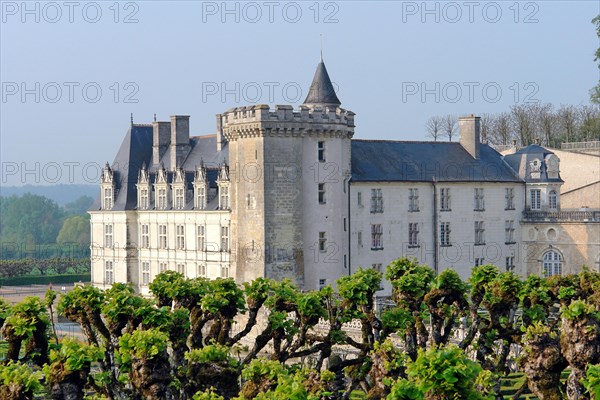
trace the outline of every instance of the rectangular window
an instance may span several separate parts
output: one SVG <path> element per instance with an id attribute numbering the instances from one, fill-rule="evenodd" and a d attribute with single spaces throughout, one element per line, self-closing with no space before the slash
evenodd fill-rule
<path id="1" fill-rule="evenodd" d="M 185 264 L 180 263 L 178 264 L 177 265 L 177 272 L 185 276 L 186 276 L 186 271 Z"/>
<path id="2" fill-rule="evenodd" d="M 475 237 L 475 245 L 481 245 L 485 244 L 484 227 L 484 221 L 475 221 L 474 223 Z"/>
<path id="3" fill-rule="evenodd" d="M 186 249 L 185 248 L 185 229 L 184 225 L 177 225 L 176 228 L 176 248 L 180 250 Z"/>
<path id="4" fill-rule="evenodd" d="M 159 263 L 159 272 L 163 272 L 167 271 L 168 267 L 167 263 L 163 262 Z"/>
<path id="5" fill-rule="evenodd" d="M 443 246 L 451 246 L 450 235 L 451 230 L 450 229 L 450 223 L 448 222 L 441 222 L 440 225 L 440 245 Z"/>
<path id="6" fill-rule="evenodd" d="M 505 188 L 505 209 L 508 210 L 514 210 L 514 188 Z"/>
<path id="7" fill-rule="evenodd" d="M 148 286 L 150 282 L 150 263 L 148 262 L 142 262 L 142 268 L 141 275 L 142 279 L 141 280 L 142 286 Z"/>
<path id="8" fill-rule="evenodd" d="M 109 225 L 105 225 L 104 230 L 105 228 L 104 235 L 105 233 L 104 240 L 105 238 L 104 243 L 105 247 L 110 248 L 114 247 L 113 246 L 113 225 L 111 224 L 107 224 Z"/>
<path id="9" fill-rule="evenodd" d="M 139 208 L 143 210 L 149 209 L 148 208 L 149 204 L 148 189 L 146 188 L 144 188 L 140 190 L 140 201 Z"/>
<path id="10" fill-rule="evenodd" d="M 474 210 L 477 211 L 483 211 L 484 209 L 484 189 L 482 188 L 475 188 L 474 191 L 474 197 L 475 203 Z"/>
<path id="11" fill-rule="evenodd" d="M 541 190 L 539 189 L 534 189 L 530 190 L 530 206 L 532 210 L 540 210 L 541 208 Z"/>
<path id="12" fill-rule="evenodd" d="M 141 247 L 144 248 L 149 248 L 150 246 L 149 233 L 149 225 L 145 224 L 144 224 L 142 225 L 141 226 Z"/>
<path id="13" fill-rule="evenodd" d="M 505 265 L 506 271 L 510 271 L 514 270 L 514 256 L 508 256 L 510 257 L 506 257 Z"/>
<path id="14" fill-rule="evenodd" d="M 362 196 L 362 192 L 357 192 L 357 204 L 359 207 L 363 207 Z"/>
<path id="15" fill-rule="evenodd" d="M 106 284 L 113 284 L 114 282 L 114 276 L 113 261 L 105 261 L 104 282 Z"/>
<path id="16" fill-rule="evenodd" d="M 204 264 L 198 264 L 198 276 L 201 277 L 206 277 L 206 265 Z"/>
<path id="17" fill-rule="evenodd" d="M 378 272 L 382 272 L 382 264 L 380 263 L 373 263 L 372 265 L 372 269 L 376 270 Z"/>
<path id="18" fill-rule="evenodd" d="M 229 278 L 229 266 L 225 265 L 222 265 L 221 268 L 221 277 L 224 278 Z"/>
<path id="19" fill-rule="evenodd" d="M 362 236 L 362 232 L 358 232 L 357 235 L 357 245 L 360 247 L 364 246 L 363 245 Z"/>
<path id="20" fill-rule="evenodd" d="M 200 251 L 205 251 L 205 227 L 204 225 L 200 225 L 198 226 L 197 227 L 197 250 Z"/>
<path id="21" fill-rule="evenodd" d="M 158 226 L 159 236 L 159 242 L 158 244 L 160 249 L 167 249 L 167 226 L 165 225 L 160 225 Z"/>
<path id="22" fill-rule="evenodd" d="M 318 245 L 320 253 L 321 252 L 325 252 L 326 250 L 326 233 L 324 232 L 319 232 Z"/>
<path id="23" fill-rule="evenodd" d="M 221 251 L 226 252 L 230 251 L 229 250 L 229 227 L 225 226 L 221 226 Z"/>
<path id="24" fill-rule="evenodd" d="M 325 142 L 323 141 L 319 141 L 318 144 L 318 161 L 323 162 L 325 162 Z"/>
<path id="25" fill-rule="evenodd" d="M 475 258 L 475 266 L 479 266 L 484 265 L 484 258 Z"/>
<path id="26" fill-rule="evenodd" d="M 441 211 L 449 211 L 451 210 L 450 201 L 450 188 L 444 188 L 440 189 L 440 207 Z"/>
<path id="27" fill-rule="evenodd" d="M 515 243 L 514 236 L 514 221 L 512 220 L 506 220 L 505 223 L 505 240 L 506 244 L 510 244 Z"/>
<path id="28" fill-rule="evenodd" d="M 382 190 L 380 189 L 372 189 L 371 192 L 371 213 L 382 213 L 383 211 L 383 205 Z"/>
<path id="29" fill-rule="evenodd" d="M 179 210 L 183 209 L 185 205 L 184 190 L 183 188 L 176 188 L 175 191 L 175 209 Z"/>
<path id="30" fill-rule="evenodd" d="M 557 193 L 555 190 L 551 190 L 548 195 L 548 199 L 549 209 L 553 210 L 557 210 L 558 206 L 558 198 Z"/>
<path id="31" fill-rule="evenodd" d="M 419 192 L 417 188 L 413 188 L 409 189 L 409 211 L 412 212 L 418 212 L 419 210 Z"/>
<path id="32" fill-rule="evenodd" d="M 419 230 L 418 223 L 409 223 L 409 239 L 408 237 L 410 247 L 415 247 L 419 246 L 418 236 Z"/>
<path id="33" fill-rule="evenodd" d="M 221 186 L 219 187 L 220 195 L 220 209 L 229 209 L 229 193 L 228 189 L 230 189 L 226 186 Z"/>
<path id="34" fill-rule="evenodd" d="M 324 204 L 326 203 L 325 188 L 325 183 L 319 183 L 318 186 L 318 200 L 319 204 Z"/>
<path id="35" fill-rule="evenodd" d="M 347 231 L 346 224 L 346 218 L 343 218 L 343 227 L 345 233 Z"/>
<path id="36" fill-rule="evenodd" d="M 382 232 L 383 234 L 382 225 L 380 224 L 373 224 L 371 225 L 372 229 L 371 228 L 372 236 L 372 242 L 371 249 L 374 250 L 378 250 L 383 249 L 382 240 Z"/>
<path id="37" fill-rule="evenodd" d="M 158 190 L 158 209 L 163 210 L 167 208 L 167 198 L 166 189 L 164 188 L 162 188 Z"/>
<path id="38" fill-rule="evenodd" d="M 205 190 L 206 190 L 204 185 L 201 185 L 197 187 L 196 204 L 196 208 L 199 209 L 204 209 L 205 207 Z"/>
<path id="39" fill-rule="evenodd" d="M 106 187 L 108 188 L 104 188 L 104 209 L 107 210 L 111 210 L 113 206 L 113 189 L 110 187 Z"/>
<path id="40" fill-rule="evenodd" d="M 325 279 L 319 279 L 319 289 L 323 289 L 326 285 L 326 281 L 328 280 Z"/>

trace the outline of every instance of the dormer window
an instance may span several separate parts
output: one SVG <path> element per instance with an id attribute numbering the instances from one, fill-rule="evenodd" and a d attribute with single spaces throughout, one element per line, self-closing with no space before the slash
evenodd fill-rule
<path id="1" fill-rule="evenodd" d="M 150 206 L 150 197 L 149 199 L 150 191 L 150 180 L 148 171 L 144 162 L 138 176 L 138 182 L 136 185 L 138 192 L 138 210 L 147 210 Z"/>
<path id="2" fill-rule="evenodd" d="M 166 188 L 160 188 L 157 195 L 158 199 L 158 209 L 159 209 L 163 210 L 167 208 L 167 193 Z"/>
<path id="3" fill-rule="evenodd" d="M 220 189 L 220 193 L 219 208 L 222 209 L 229 209 L 229 187 L 227 186 L 221 186 Z"/>
<path id="4" fill-rule="evenodd" d="M 103 209 L 107 210 L 111 210 L 113 206 L 113 188 L 111 187 L 105 187 L 104 190 Z"/>
<path id="5" fill-rule="evenodd" d="M 184 189 L 182 188 L 176 188 L 175 191 L 175 199 L 174 203 L 175 205 L 175 209 L 176 209 L 180 210 L 184 208 L 185 203 L 184 198 Z"/>
<path id="6" fill-rule="evenodd" d="M 147 188 L 140 190 L 140 194 L 139 209 L 145 210 L 148 209 L 149 201 L 149 192 Z"/>
<path id="7" fill-rule="evenodd" d="M 194 199 L 195 199 L 194 204 L 195 209 L 201 210 L 206 208 L 207 200 L 207 185 L 206 170 L 202 164 L 196 170 L 193 183 L 194 187 L 195 194 Z"/>
<path id="8" fill-rule="evenodd" d="M 168 189 L 169 188 L 167 174 L 162 164 L 160 168 L 157 172 L 156 181 L 154 185 L 156 198 L 155 201 L 156 208 L 159 210 L 165 210 L 169 208 Z"/>
<path id="9" fill-rule="evenodd" d="M 229 170 L 227 164 L 223 163 L 219 169 L 219 174 L 217 182 L 218 187 L 219 203 L 219 209 L 226 210 L 230 209 L 229 184 L 230 184 L 229 177 Z"/>
<path id="10" fill-rule="evenodd" d="M 175 172 L 173 179 L 172 187 L 173 197 L 173 208 L 179 210 L 184 209 L 186 201 L 185 196 L 186 181 L 185 176 L 185 171 L 180 167 L 178 167 Z"/>
<path id="11" fill-rule="evenodd" d="M 102 207 L 103 210 L 112 210 L 114 203 L 114 174 L 107 162 L 104 168 L 101 179 Z"/>

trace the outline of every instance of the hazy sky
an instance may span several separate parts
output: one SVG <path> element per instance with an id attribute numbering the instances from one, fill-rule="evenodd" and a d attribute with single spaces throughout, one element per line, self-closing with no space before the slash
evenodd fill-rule
<path id="1" fill-rule="evenodd" d="M 378 1 L 289 2 L 269 1 L 247 2 L 154 1 L 116 2 L 28 2 L 25 9 L 21 1 L 1 1 L 0 78 L 2 85 L 0 128 L 1 185 L 95 182 L 99 164 L 113 159 L 128 127 L 131 112 L 136 123 L 151 123 L 154 112 L 161 121 L 174 114 L 191 114 L 191 135 L 215 133 L 215 114 L 233 107 L 254 104 L 302 104 L 319 59 L 320 33 L 323 37 L 324 59 L 343 106 L 357 113 L 355 138 L 410 140 L 425 140 L 425 121 L 433 115 L 497 112 L 507 110 L 513 104 L 536 100 L 556 104 L 588 104 L 588 90 L 596 84 L 600 73 L 592 57 L 599 44 L 591 19 L 600 12 L 599 1 L 470 1 L 444 2 Z"/>

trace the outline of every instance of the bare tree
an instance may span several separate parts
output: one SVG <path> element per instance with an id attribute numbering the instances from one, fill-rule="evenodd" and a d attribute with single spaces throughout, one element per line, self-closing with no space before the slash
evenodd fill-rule
<path id="1" fill-rule="evenodd" d="M 511 122 L 513 126 L 518 139 L 522 146 L 528 146 L 534 142 L 534 127 L 535 122 L 531 106 L 526 104 L 518 104 L 510 107 Z"/>
<path id="2" fill-rule="evenodd" d="M 585 105 L 578 108 L 579 116 L 578 120 L 580 121 L 579 132 L 579 140 L 600 140 L 600 111 L 598 106 L 590 105 Z"/>
<path id="3" fill-rule="evenodd" d="M 513 138 L 513 134 L 511 128 L 511 118 L 510 113 L 504 112 L 499 114 L 489 116 L 490 120 L 490 128 L 486 135 L 489 142 L 493 144 L 508 145 Z"/>
<path id="4" fill-rule="evenodd" d="M 452 141 L 452 139 L 456 131 L 457 125 L 457 118 L 454 116 L 449 114 L 444 117 L 443 118 L 443 131 L 445 135 L 446 136 L 447 136 L 449 141 Z"/>
<path id="5" fill-rule="evenodd" d="M 546 104 L 538 104 L 536 108 L 536 125 L 539 132 L 537 136 L 541 139 L 541 143 L 548 146 L 555 147 L 556 145 L 555 141 L 556 125 L 557 119 L 552 104 L 548 103 Z"/>
<path id="6" fill-rule="evenodd" d="M 568 142 L 576 141 L 577 140 L 576 136 L 578 121 L 576 108 L 571 105 L 561 105 L 561 108 L 557 111 L 558 125 L 560 129 L 558 140 Z"/>
<path id="7" fill-rule="evenodd" d="M 426 128 L 427 130 L 428 136 L 434 139 L 436 142 L 441 135 L 442 131 L 443 119 L 438 116 L 434 116 L 429 118 L 426 124 Z"/>
<path id="8" fill-rule="evenodd" d="M 493 127 L 495 116 L 492 114 L 485 113 L 481 115 L 480 123 L 480 127 L 481 135 L 480 139 L 482 143 L 486 143 L 490 141 L 490 136 L 494 135 L 493 134 Z"/>

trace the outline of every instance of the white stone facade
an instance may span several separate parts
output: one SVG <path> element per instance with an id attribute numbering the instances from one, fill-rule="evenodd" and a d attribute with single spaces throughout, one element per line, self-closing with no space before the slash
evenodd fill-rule
<path id="1" fill-rule="evenodd" d="M 105 166 L 98 203 L 91 210 L 92 283 L 104 289 L 114 282 L 131 282 L 140 293 L 149 294 L 148 283 L 163 270 L 179 271 L 188 277 L 234 277 L 240 283 L 260 277 L 292 280 L 304 289 L 318 289 L 361 267 L 384 270 L 391 261 L 403 256 L 413 257 L 439 272 L 450 267 L 467 279 L 474 265 L 490 263 L 519 274 L 541 273 L 556 260 L 543 261 L 550 249 L 559 247 L 563 239 L 578 252 L 573 262 L 600 263 L 599 240 L 584 237 L 599 232 L 600 221 L 586 219 L 585 229 L 557 223 L 555 215 L 561 208 L 559 158 L 537 145 L 504 157 L 479 141 L 480 118 L 472 116 L 459 119 L 460 143 L 403 142 L 354 140 L 354 113 L 341 108 L 323 64 L 319 65 L 306 103 L 296 110 L 289 106 L 255 106 L 235 108 L 217 116 L 217 135 L 189 137 L 189 116 L 172 116 L 170 122 L 155 122 L 151 125 L 132 125 L 112 166 Z M 390 294 L 391 287 L 385 282 L 380 295 Z M 567 253 L 561 254 L 563 264 L 568 262 Z M 562 272 L 575 270 L 572 264 Z"/>

